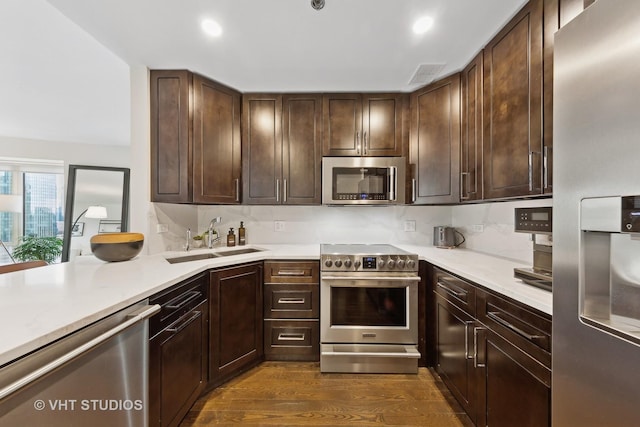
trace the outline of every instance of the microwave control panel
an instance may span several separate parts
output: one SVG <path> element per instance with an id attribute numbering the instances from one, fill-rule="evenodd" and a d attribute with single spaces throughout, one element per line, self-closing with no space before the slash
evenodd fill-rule
<path id="1" fill-rule="evenodd" d="M 515 231 L 519 232 L 539 234 L 552 234 L 552 207 L 536 207 L 534 208 L 515 208 Z"/>

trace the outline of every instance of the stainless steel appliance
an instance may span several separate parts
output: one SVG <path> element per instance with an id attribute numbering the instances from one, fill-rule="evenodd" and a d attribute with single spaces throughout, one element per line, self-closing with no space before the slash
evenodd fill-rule
<path id="1" fill-rule="evenodd" d="M 433 232 L 433 246 L 440 248 L 444 248 L 449 249 L 457 247 L 461 245 L 465 240 L 464 236 L 453 227 L 439 226 L 435 226 Z M 458 241 L 457 236 L 460 236 L 461 240 Z"/>
<path id="2" fill-rule="evenodd" d="M 418 334 L 417 294 L 419 281 L 417 256 L 390 245 L 334 244 L 322 244 L 321 249 L 320 330 L 321 344 L 320 372 L 416 373 L 420 355 L 417 350 Z"/>
<path id="3" fill-rule="evenodd" d="M 0 426 L 125 426 L 136 427 L 148 425 L 147 411 L 148 399 L 148 318 L 159 311 L 160 307 L 156 305 L 149 305 L 144 301 L 119 312 L 2 368 L 0 372 Z"/>
<path id="4" fill-rule="evenodd" d="M 552 207 L 533 207 L 529 208 L 515 208 L 515 223 L 514 232 L 531 233 L 533 242 L 533 268 L 514 268 L 514 276 L 526 283 L 547 290 L 551 290 L 553 281 L 552 272 L 552 255 L 553 249 L 551 241 L 539 242 L 537 236 L 552 236 Z"/>
<path id="5" fill-rule="evenodd" d="M 633 0 L 598 0 L 555 35 L 554 80 L 554 167 L 553 212 L 554 216 L 553 293 L 553 343 L 552 422 L 554 427 L 575 426 L 625 426 L 640 425 L 638 398 L 640 394 L 640 349 L 637 338 L 638 326 L 631 326 L 640 316 L 640 237 L 633 223 L 638 214 L 640 187 L 640 121 L 637 116 L 640 96 L 640 46 L 638 35 L 640 24 L 640 2 Z M 631 204 L 630 221 L 622 222 L 626 202 Z"/>
<path id="6" fill-rule="evenodd" d="M 406 162 L 404 157 L 323 157 L 322 164 L 322 203 L 330 205 L 382 205 L 405 204 L 405 172 Z"/>

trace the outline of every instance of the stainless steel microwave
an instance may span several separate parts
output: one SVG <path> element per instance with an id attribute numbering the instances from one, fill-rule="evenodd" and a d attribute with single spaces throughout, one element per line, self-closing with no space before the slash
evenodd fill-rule
<path id="1" fill-rule="evenodd" d="M 405 157 L 323 157 L 322 166 L 322 203 L 329 205 L 382 205 L 405 204 Z"/>

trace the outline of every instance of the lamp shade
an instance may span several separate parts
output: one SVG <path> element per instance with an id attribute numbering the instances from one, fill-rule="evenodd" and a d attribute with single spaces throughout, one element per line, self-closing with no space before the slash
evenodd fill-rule
<path id="1" fill-rule="evenodd" d="M 0 194 L 0 212 L 22 212 L 22 195 L 5 194 Z"/>
<path id="2" fill-rule="evenodd" d="M 96 205 L 97 206 L 89 206 L 85 214 L 86 219 L 87 218 L 96 219 L 104 219 L 108 217 L 107 213 L 107 209 L 103 206 L 100 206 Z"/>

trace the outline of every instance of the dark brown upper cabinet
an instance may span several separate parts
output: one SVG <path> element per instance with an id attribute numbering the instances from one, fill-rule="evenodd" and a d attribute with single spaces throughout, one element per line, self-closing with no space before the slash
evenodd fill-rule
<path id="1" fill-rule="evenodd" d="M 414 174 L 412 184 L 412 199 L 414 203 L 422 204 L 437 203 L 458 203 L 460 194 L 459 188 L 460 142 L 460 74 L 456 74 L 431 84 L 411 94 L 410 101 L 411 126 L 410 137 L 410 163 L 414 165 Z"/>
<path id="2" fill-rule="evenodd" d="M 403 156 L 403 130 L 402 126 L 403 112 L 403 95 L 399 93 L 391 94 L 324 94 L 323 99 L 323 110 L 324 132 L 323 155 L 328 156 Z"/>
<path id="3" fill-rule="evenodd" d="M 246 94 L 243 98 L 243 150 L 244 202 L 250 204 L 321 204 L 321 165 L 322 103 L 321 95 L 311 94 Z"/>
<path id="4" fill-rule="evenodd" d="M 216 82 L 185 70 L 152 70 L 150 74 L 151 122 L 151 202 L 231 204 L 240 203 L 241 160 L 240 151 L 240 93 Z"/>
<path id="5" fill-rule="evenodd" d="M 474 201 L 482 199 L 482 157 L 483 117 L 483 54 L 481 51 L 461 73 L 461 139 L 460 162 L 460 201 Z"/>
<path id="6" fill-rule="evenodd" d="M 531 0 L 516 15 L 488 44 L 484 50 L 484 90 L 483 187 L 485 199 L 525 196 L 543 193 L 543 124 L 542 120 L 543 68 L 543 0 Z"/>

